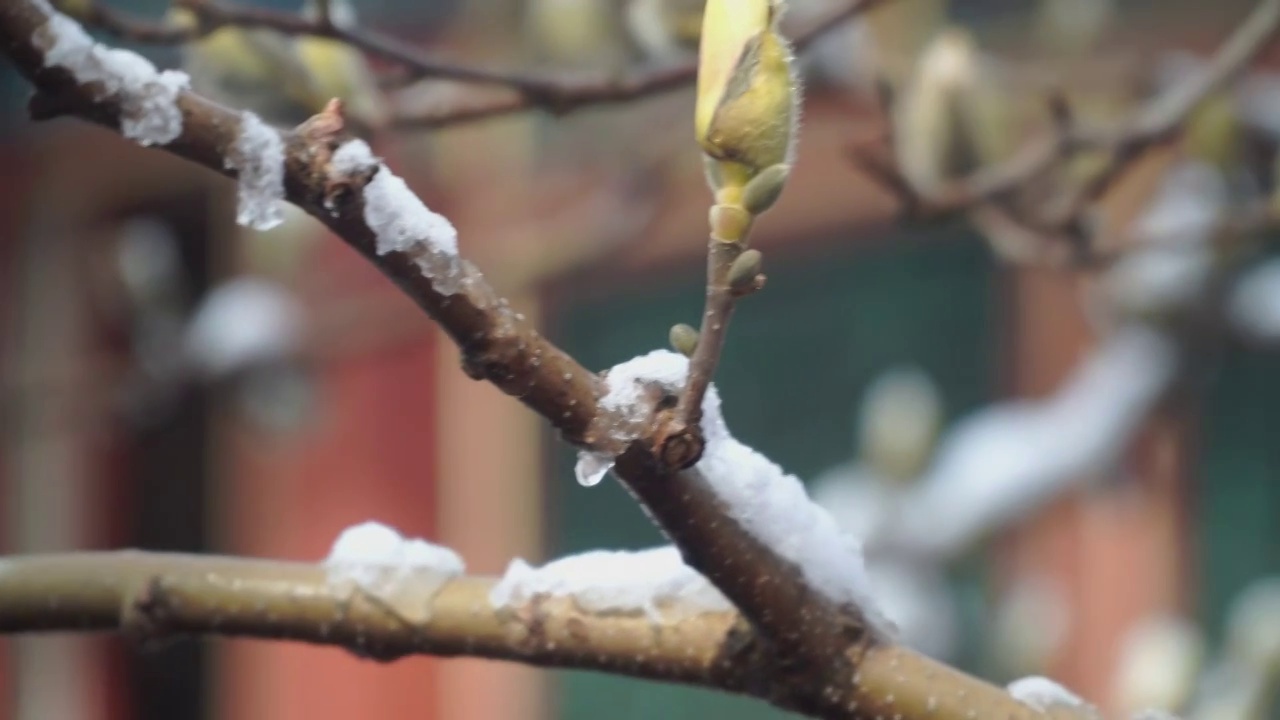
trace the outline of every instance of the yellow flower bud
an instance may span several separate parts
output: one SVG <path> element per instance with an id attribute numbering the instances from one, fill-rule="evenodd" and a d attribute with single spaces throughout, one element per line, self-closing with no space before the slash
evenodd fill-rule
<path id="1" fill-rule="evenodd" d="M 708 0 L 705 11 L 700 54 L 695 122 L 696 137 L 704 152 L 719 164 L 720 190 L 742 188 L 757 172 L 774 165 L 789 162 L 795 135 L 799 92 L 793 75 L 791 50 L 776 29 L 781 0 Z"/>
<path id="2" fill-rule="evenodd" d="M 922 54 L 911 81 L 901 97 L 895 112 L 894 138 L 900 170 L 918 191 L 929 193 L 943 183 L 973 169 L 977 153 L 966 121 L 963 102 L 975 89 L 978 75 L 976 50 L 972 37 L 962 29 L 948 29 L 939 34 Z"/>

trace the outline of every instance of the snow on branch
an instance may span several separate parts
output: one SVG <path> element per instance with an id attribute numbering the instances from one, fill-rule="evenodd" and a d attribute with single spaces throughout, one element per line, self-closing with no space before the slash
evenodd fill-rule
<path id="1" fill-rule="evenodd" d="M 734 607 L 706 578 L 684 563 L 677 548 L 672 545 L 639 551 L 617 551 L 597 550 L 561 558 L 536 569 L 520 558 L 512 561 L 503 577 L 492 589 L 488 598 L 495 608 L 513 608 L 539 596 L 568 598 L 584 611 L 595 613 L 641 613 L 658 623 L 666 613 L 674 612 L 676 617 L 686 617 L 690 613 L 730 611 Z"/>
<path id="2" fill-rule="evenodd" d="M 706 444 L 701 458 L 694 468 L 709 485 L 727 515 L 764 546 L 798 569 L 804 579 L 832 603 L 857 607 L 884 630 L 889 628 L 873 605 L 859 540 L 841 530 L 829 512 L 809 499 L 801 481 L 732 436 L 723 417 L 719 395 L 713 384 L 703 399 L 702 427 Z M 651 404 L 643 402 L 649 393 L 680 394 L 689 368 L 689 358 L 675 352 L 658 350 L 612 367 L 605 376 L 608 391 L 600 401 L 602 424 L 592 429 L 623 447 L 641 437 L 649 416 Z M 592 451 L 581 451 L 576 475 L 584 485 L 594 485 L 611 465 L 611 458 Z"/>
<path id="3" fill-rule="evenodd" d="M 1117 331 L 1098 348 L 1054 395 L 1042 400 L 1020 400 L 999 404 L 966 418 L 946 437 L 934 462 L 902 505 L 908 510 L 891 529 L 890 544 L 948 557 L 962 551 L 990 530 L 1023 515 L 1058 495 L 1067 484 L 1110 469 L 1176 375 L 1179 361 L 1173 341 L 1154 330 L 1136 325 Z"/>
<path id="4" fill-rule="evenodd" d="M 349 594 L 359 591 L 381 598 L 393 598 L 398 595 L 410 595 L 413 599 L 407 611 L 401 610 L 401 614 L 412 620 L 424 621 L 430 618 L 430 602 L 449 581 L 465 573 L 465 563 L 452 549 L 419 539 L 404 538 L 396 529 L 376 522 L 370 521 L 346 529 L 340 534 L 324 562 L 329 582 L 334 585 L 347 588 Z"/>
<path id="5" fill-rule="evenodd" d="M 106 48 L 95 42 L 78 23 L 59 13 L 52 13 L 34 37 L 36 46 L 42 51 L 47 65 L 68 70 L 80 85 L 94 85 L 95 100 L 111 100 L 120 104 L 120 131 L 126 137 L 144 145 L 167 145 L 182 133 L 182 115 L 176 104 L 178 94 L 189 86 L 189 79 L 185 73 L 169 70 L 159 72 L 151 62 L 137 54 L 126 50 Z"/>

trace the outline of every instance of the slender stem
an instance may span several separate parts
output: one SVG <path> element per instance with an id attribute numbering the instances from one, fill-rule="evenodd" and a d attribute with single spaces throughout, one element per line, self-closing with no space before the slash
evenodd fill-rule
<path id="1" fill-rule="evenodd" d="M 745 248 L 741 243 L 720 241 L 712 237 L 708 242 L 706 296 L 698 343 L 691 359 L 687 383 L 677 408 L 677 416 L 687 426 L 696 426 L 701 422 L 703 399 L 717 369 L 737 299 L 729 284 L 729 269 Z"/>

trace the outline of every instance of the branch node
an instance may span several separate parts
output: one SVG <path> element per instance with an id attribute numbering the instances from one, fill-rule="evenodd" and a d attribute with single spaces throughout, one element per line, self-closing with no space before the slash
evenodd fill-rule
<path id="1" fill-rule="evenodd" d="M 119 623 L 121 634 L 136 647 L 145 652 L 159 649 L 173 642 L 166 628 L 172 614 L 171 600 L 165 591 L 160 577 L 154 576 L 147 580 L 132 599 L 122 605 Z"/>

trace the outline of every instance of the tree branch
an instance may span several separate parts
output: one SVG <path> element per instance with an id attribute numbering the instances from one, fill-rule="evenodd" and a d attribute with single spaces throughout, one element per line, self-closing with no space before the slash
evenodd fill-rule
<path id="1" fill-rule="evenodd" d="M 492 70 L 443 61 L 422 53 L 402 41 L 369 30 L 342 27 L 320 19 L 312 20 L 295 13 L 238 5 L 220 0 L 185 0 L 184 4 L 200 18 L 199 27 L 187 28 L 138 18 L 95 1 L 86 21 L 122 38 L 144 43 L 177 44 L 192 41 L 221 27 L 232 26 L 266 28 L 292 35 L 311 35 L 336 39 L 405 69 L 405 81 L 432 78 L 491 86 L 508 91 L 481 95 L 456 106 L 451 105 L 399 117 L 394 124 L 402 128 L 437 128 L 537 109 L 560 116 L 591 105 L 621 103 L 673 90 L 692 84 L 696 77 L 696 64 L 690 62 L 673 67 L 636 71 L 624 77 L 569 78 Z M 795 31 L 794 44 L 798 52 L 851 19 L 889 0 L 848 0 L 844 6 L 829 10 L 810 24 Z"/>
<path id="2" fill-rule="evenodd" d="M 746 693 L 742 680 L 753 674 L 741 665 L 756 659 L 734 654 L 737 635 L 747 630 L 738 614 L 672 607 L 661 622 L 640 614 L 586 613 L 569 598 L 535 597 L 517 608 L 497 608 L 488 598 L 494 579 L 464 576 L 446 582 L 433 597 L 425 598 L 413 585 L 398 593 L 375 595 L 332 580 L 322 565 L 193 555 L 122 551 L 22 556 L 0 559 L 0 633 L 76 630 L 118 630 L 146 646 L 180 634 L 285 639 L 342 647 L 358 655 L 388 661 L 410 654 L 463 655 L 557 667 L 592 669 L 650 679 L 690 683 Z"/>
<path id="3" fill-rule="evenodd" d="M 1001 690 L 889 643 L 856 606 L 839 605 L 810 584 L 804 572 L 733 519 L 716 488 L 735 468 L 698 466 L 673 475 L 660 463 L 654 437 L 663 435 L 651 401 L 624 409 L 630 414 L 649 413 L 651 431 L 624 447 L 600 430 L 599 421 L 616 410 L 599 406 L 602 381 L 532 329 L 440 235 L 447 222 L 428 211 L 386 165 L 368 155 L 368 147 L 346 136 L 338 102 L 293 132 L 278 134 L 249 115 L 228 110 L 182 89 L 172 75 L 147 74 L 142 60 L 119 66 L 122 55 L 102 53 L 66 16 L 57 15 L 41 0 L 12 0 L 0 4 L 0 48 L 33 83 L 46 108 L 92 120 L 232 177 L 240 176 L 242 192 L 260 215 L 264 191 L 269 206 L 278 170 L 280 193 L 321 221 L 398 285 L 459 344 L 469 376 L 490 381 L 548 419 L 567 439 L 580 447 L 617 456 L 617 474 L 680 549 L 686 561 L 714 583 L 750 623 L 751 629 L 734 634 L 735 650 L 761 659 L 733 667 L 739 676 L 723 682 L 778 704 L 825 718 L 965 719 L 980 715 L 1022 720 L 1043 714 Z M 85 622 L 86 613 L 61 610 L 39 590 L 17 598 L 4 629 L 74 627 Z M 142 621 L 182 614 L 189 597 L 163 583 L 147 585 L 140 608 Z M 103 609 L 95 618 L 100 626 L 122 589 L 100 583 L 83 585 L 84 602 Z M 292 637 L 286 619 L 264 615 L 243 618 L 243 629 Z M 223 606 L 243 600 L 244 586 L 218 589 L 219 602 L 206 604 L 208 614 L 225 618 Z M 391 654 L 404 649 L 387 639 L 379 651 Z M 192 616 L 184 629 L 199 630 L 203 621 Z M 756 666 L 769 669 L 764 678 L 752 674 Z M 778 472 L 765 458 L 752 462 Z M 169 615 L 146 609 L 157 602 Z M 3 588 L 15 587 L 9 574 Z"/>

